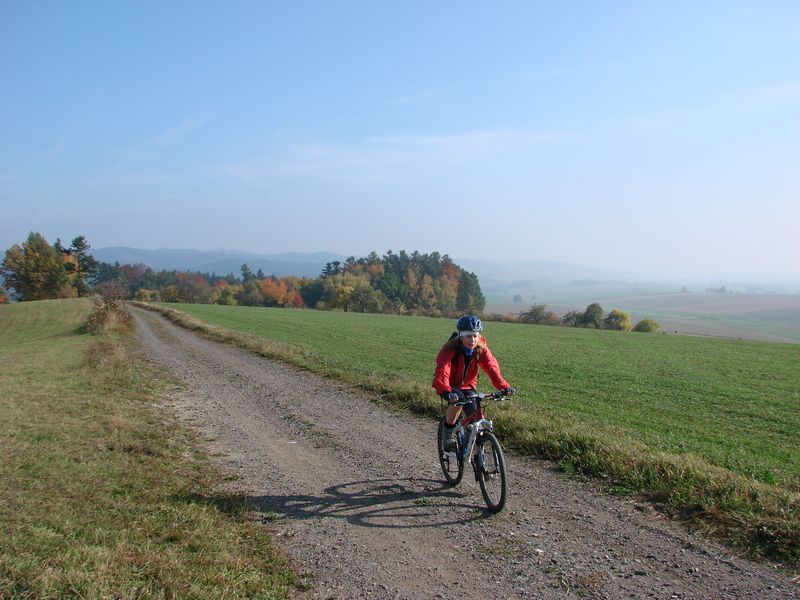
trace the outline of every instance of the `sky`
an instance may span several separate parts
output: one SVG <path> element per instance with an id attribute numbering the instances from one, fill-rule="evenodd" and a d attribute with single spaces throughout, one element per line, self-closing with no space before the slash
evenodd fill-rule
<path id="1" fill-rule="evenodd" d="M 671 276 L 800 277 L 800 2 L 708 1 L 439 2 L 403 1 L 62 2 L 7 0 L 0 4 L 0 251 L 38 231 L 52 242 L 84 235 L 93 247 L 232 249 L 263 253 L 328 251 L 356 256 L 402 249 L 489 260 L 552 260 Z"/>

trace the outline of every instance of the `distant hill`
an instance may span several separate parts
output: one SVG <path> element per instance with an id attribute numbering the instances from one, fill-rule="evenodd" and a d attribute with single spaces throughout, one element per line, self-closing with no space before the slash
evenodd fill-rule
<path id="1" fill-rule="evenodd" d="M 133 264 L 142 263 L 157 271 L 164 270 L 187 270 L 225 275 L 231 273 L 239 275 L 242 263 L 246 263 L 254 272 L 261 269 L 266 275 L 318 277 L 326 262 L 345 261 L 345 256 L 323 251 L 311 253 L 260 254 L 229 250 L 204 251 L 188 249 L 167 249 L 149 250 L 127 247 L 109 247 L 92 250 L 96 259 L 109 263 Z M 604 282 L 635 278 L 632 274 L 610 269 L 605 269 L 552 261 L 485 261 L 470 259 L 455 259 L 456 263 L 479 276 L 483 292 L 495 293 L 503 290 L 534 287 L 566 285 L 576 281 L 594 280 Z"/>
<path id="2" fill-rule="evenodd" d="M 640 280 L 642 277 L 630 272 L 555 261 L 487 261 L 468 259 L 456 259 L 456 262 L 464 268 L 475 273 L 479 279 L 484 293 L 491 293 L 511 289 L 552 287 L 579 283 L 583 285 L 590 283 L 616 283 Z"/>
<path id="3" fill-rule="evenodd" d="M 109 247 L 92 250 L 93 256 L 98 260 L 108 263 L 134 264 L 142 263 L 156 271 L 165 270 L 183 270 L 215 274 L 224 276 L 231 273 L 238 276 L 245 262 L 254 273 L 261 269 L 266 275 L 284 276 L 317 277 L 327 262 L 344 261 L 346 257 L 328 252 L 305 253 L 259 254 L 227 250 L 202 251 L 185 249 L 168 249 L 148 250 L 126 247 Z"/>

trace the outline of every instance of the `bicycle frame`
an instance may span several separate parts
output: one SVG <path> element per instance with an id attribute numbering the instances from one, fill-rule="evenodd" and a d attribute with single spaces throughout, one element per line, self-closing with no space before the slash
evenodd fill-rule
<path id="1" fill-rule="evenodd" d="M 462 412 L 459 421 L 466 438 L 462 455 L 463 459 L 473 466 L 476 481 L 480 478 L 480 473 L 476 466 L 473 459 L 475 455 L 475 445 L 479 436 L 484 431 L 488 431 L 493 433 L 493 424 L 491 420 L 485 418 L 482 401 L 487 398 L 497 399 L 491 395 L 480 394 L 470 397 L 470 400 L 474 399 L 476 403 L 476 409 L 472 414 L 466 415 Z M 477 467 L 483 470 L 483 455 L 479 453 Z"/>

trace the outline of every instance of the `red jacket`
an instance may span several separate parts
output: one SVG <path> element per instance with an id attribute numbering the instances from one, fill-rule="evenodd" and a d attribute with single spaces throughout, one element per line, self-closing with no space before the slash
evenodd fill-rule
<path id="1" fill-rule="evenodd" d="M 438 394 L 451 391 L 455 388 L 464 389 L 475 389 L 479 373 L 478 366 L 482 368 L 489 376 L 495 388 L 499 390 L 510 387 L 501 374 L 498 363 L 483 340 L 484 347 L 480 352 L 480 356 L 476 361 L 474 353 L 470 359 L 465 374 L 464 369 L 466 357 L 461 348 L 447 349 L 441 350 L 436 358 L 436 366 L 432 386 Z"/>

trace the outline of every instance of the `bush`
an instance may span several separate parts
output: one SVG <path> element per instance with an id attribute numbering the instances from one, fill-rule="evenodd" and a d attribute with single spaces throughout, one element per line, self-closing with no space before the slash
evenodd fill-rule
<path id="1" fill-rule="evenodd" d="M 113 332 L 114 333 L 124 333 L 130 330 L 132 323 L 132 318 L 129 312 L 126 310 L 123 302 L 119 300 L 107 300 L 100 297 L 96 297 L 94 310 L 87 321 L 86 326 L 86 331 L 93 334 Z"/>
<path id="2" fill-rule="evenodd" d="M 653 333 L 658 333 L 660 328 L 659 324 L 654 320 L 646 318 L 640 321 L 635 325 L 634 330 L 638 332 Z"/>

